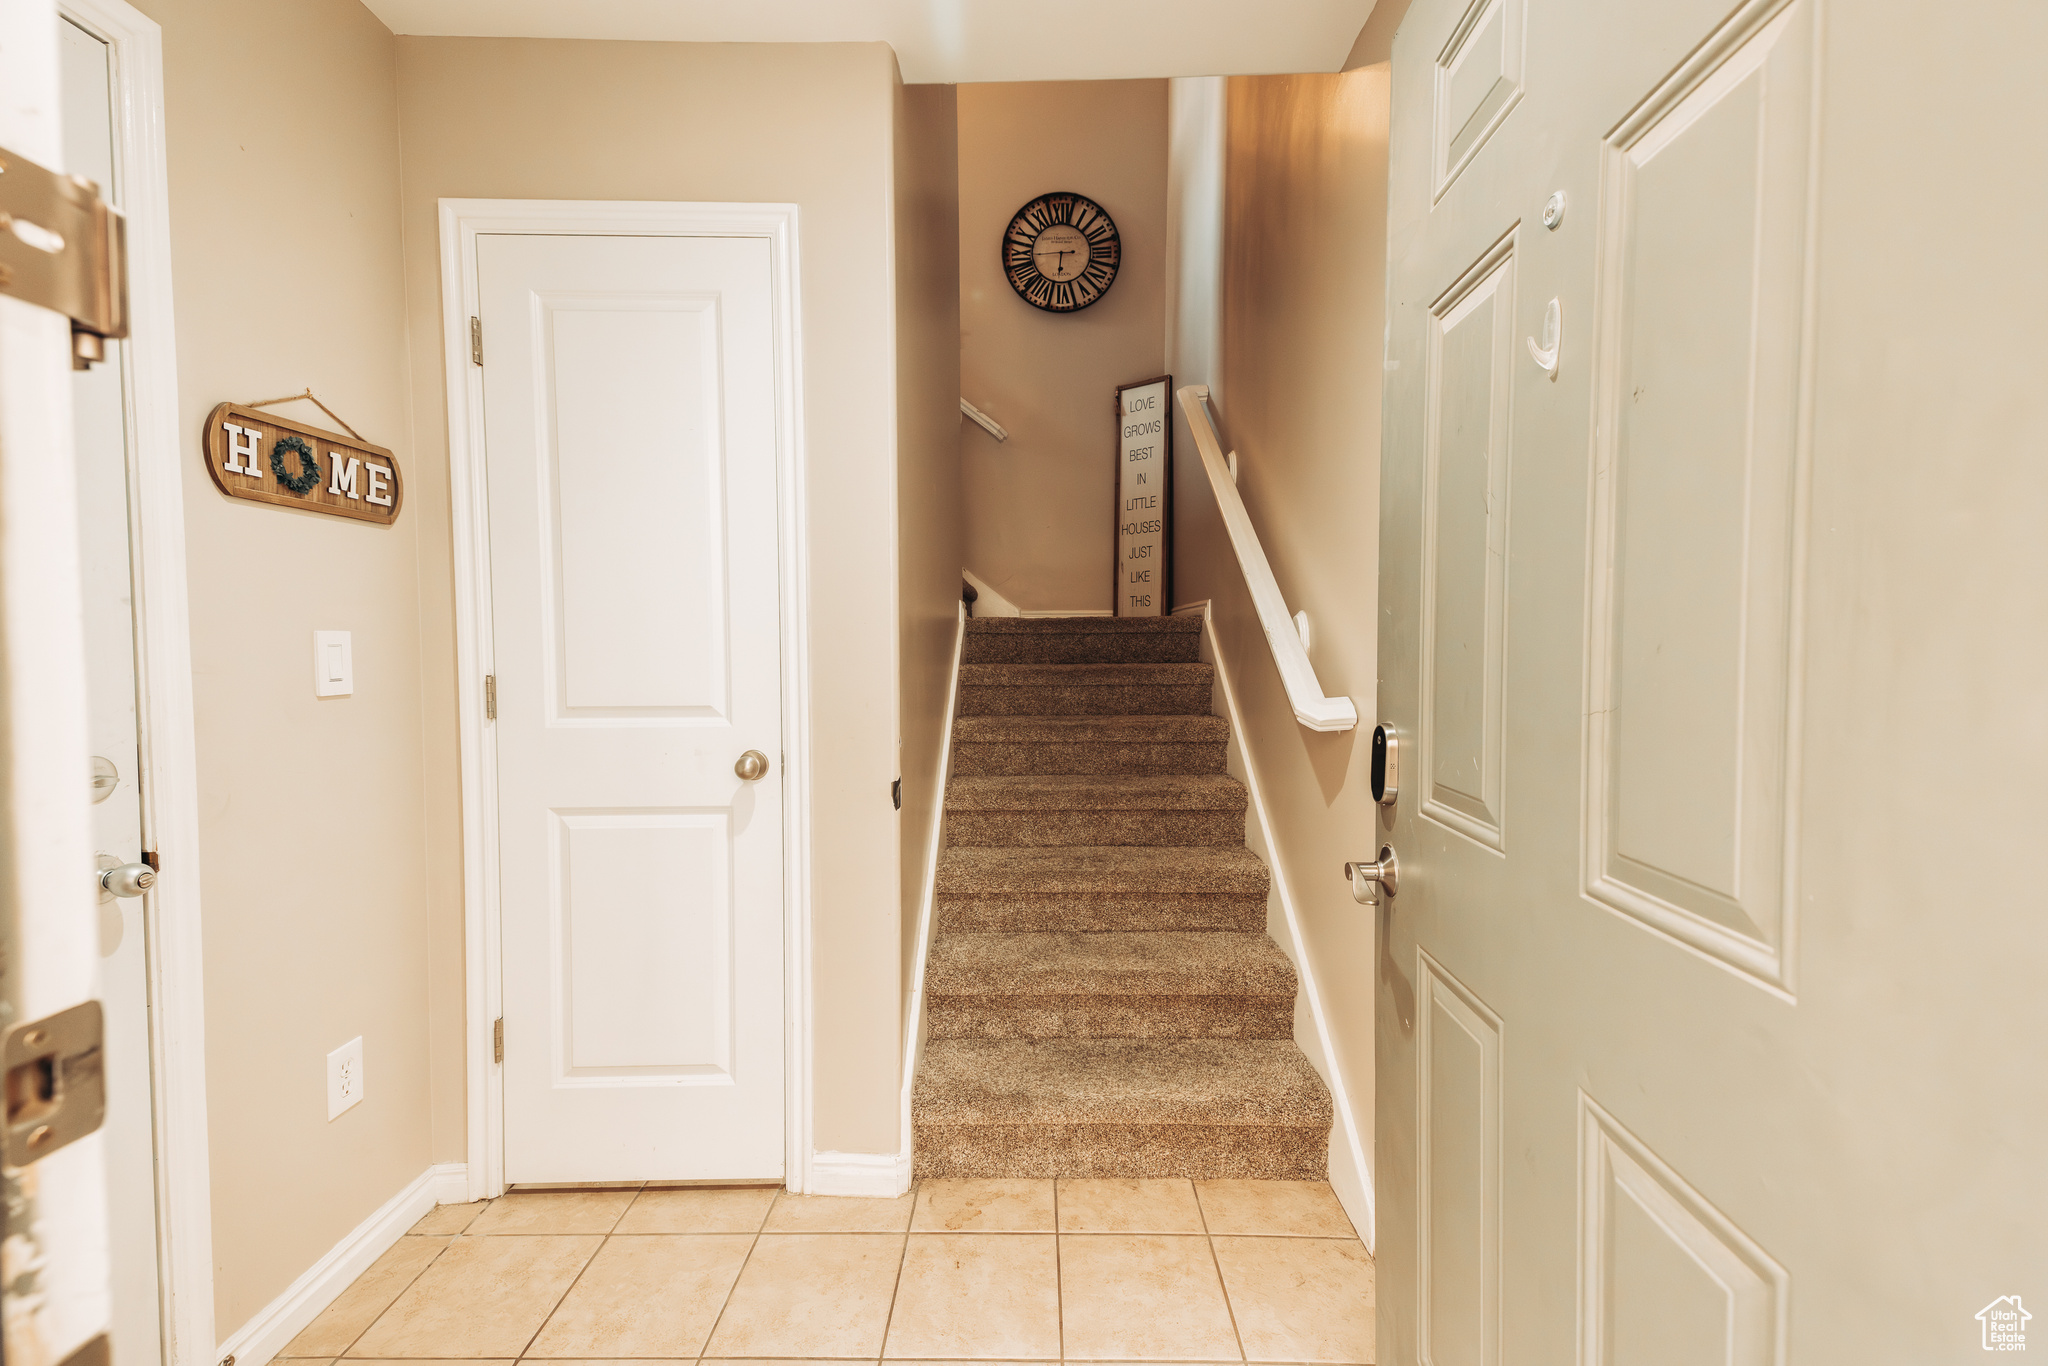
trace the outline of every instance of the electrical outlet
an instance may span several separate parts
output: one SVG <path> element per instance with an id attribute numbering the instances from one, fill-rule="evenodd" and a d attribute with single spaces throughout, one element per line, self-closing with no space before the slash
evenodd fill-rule
<path id="1" fill-rule="evenodd" d="M 327 1088 L 329 1119 L 333 1119 L 362 1100 L 364 1089 L 363 1039 L 359 1036 L 327 1055 Z"/>

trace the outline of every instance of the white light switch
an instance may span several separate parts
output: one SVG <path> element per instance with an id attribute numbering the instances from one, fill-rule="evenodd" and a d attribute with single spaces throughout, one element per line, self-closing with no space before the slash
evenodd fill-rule
<path id="1" fill-rule="evenodd" d="M 348 696 L 353 694 L 353 677 L 351 633 L 347 631 L 315 631 L 314 636 L 314 672 L 316 697 Z"/>

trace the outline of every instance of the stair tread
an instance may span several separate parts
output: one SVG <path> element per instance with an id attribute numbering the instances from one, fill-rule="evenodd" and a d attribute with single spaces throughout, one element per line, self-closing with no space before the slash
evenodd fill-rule
<path id="1" fill-rule="evenodd" d="M 1224 774 L 1153 774 L 1147 775 L 1041 774 L 1014 776 L 957 776 L 950 781 L 945 805 L 948 810 L 1012 811 L 1033 810 L 1244 810 L 1247 791 L 1239 781 Z"/>
<path id="2" fill-rule="evenodd" d="M 935 996 L 1294 996 L 1297 981 L 1291 963 L 1266 934 L 1213 931 L 1139 931 L 1095 933 L 1069 932 L 968 933 L 941 935 L 932 945 L 926 989 Z"/>
<path id="3" fill-rule="evenodd" d="M 1020 848 L 953 846 L 941 851 L 934 890 L 941 896 L 1143 896 L 1205 894 L 1266 896 L 1271 876 L 1264 862 L 1244 846 L 1074 846 Z"/>
<path id="4" fill-rule="evenodd" d="M 954 743 L 1064 743 L 1221 743 L 1228 740 L 1228 723 L 1223 717 L 1207 714 L 1178 715 L 1030 715 L 1016 716 L 968 715 L 957 717 L 954 726 Z"/>
<path id="5" fill-rule="evenodd" d="M 1118 634 L 1199 633 L 1202 627 L 1201 617 L 1195 615 L 1136 618 L 1094 617 L 1054 617 L 1046 618 L 994 617 L 970 618 L 965 628 L 971 634 L 1080 634 L 1113 633 Z"/>
<path id="6" fill-rule="evenodd" d="M 961 687 L 1108 686 L 1206 684 L 1213 674 L 1213 666 L 1205 663 L 1123 662 L 1077 663 L 1042 663 L 1008 662 L 1000 663 L 962 663 L 959 680 Z"/>
<path id="7" fill-rule="evenodd" d="M 1329 1092 L 1292 1040 L 1059 1039 L 1055 1040 L 933 1040 L 926 1045 L 911 1104 L 915 1121 L 926 1124 L 1165 1125 L 1225 1125 L 1328 1128 L 1334 1116 Z"/>

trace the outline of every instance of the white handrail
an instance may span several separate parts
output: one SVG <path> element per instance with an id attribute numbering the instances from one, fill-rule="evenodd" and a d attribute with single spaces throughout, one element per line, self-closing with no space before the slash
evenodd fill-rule
<path id="1" fill-rule="evenodd" d="M 1188 385 L 1177 391 L 1223 520 L 1297 721 L 1305 728 L 1325 733 L 1355 729 L 1359 712 L 1350 698 L 1325 696 L 1290 615 L 1217 438 L 1206 405 L 1210 390 L 1204 385 Z"/>
<path id="2" fill-rule="evenodd" d="M 983 428 L 998 442 L 1006 442 L 1010 436 L 1005 428 L 962 396 L 960 400 L 960 409 L 962 414 Z"/>

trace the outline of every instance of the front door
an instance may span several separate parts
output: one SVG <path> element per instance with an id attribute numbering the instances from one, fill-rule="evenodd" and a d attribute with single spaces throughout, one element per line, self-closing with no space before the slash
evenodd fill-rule
<path id="1" fill-rule="evenodd" d="M 93 832 L 97 861 L 103 866 L 132 865 L 142 858 L 145 841 L 136 662 L 135 577 L 130 551 L 131 505 L 130 430 L 125 388 L 128 343 L 108 343 L 106 361 L 71 377 L 86 652 Z M 96 910 L 108 1099 L 104 1136 L 108 1182 L 115 1366 L 156 1366 L 162 1359 L 149 977 L 151 893 L 125 898 L 100 891 Z M 114 162 L 110 50 L 104 41 L 68 21 L 58 24 L 67 170 L 94 180 L 118 208 L 122 189 Z"/>
<path id="2" fill-rule="evenodd" d="M 93 1342 L 111 1327 L 105 1146 L 95 1132 L 54 1147 L 47 1139 L 70 1127 L 44 1105 L 68 1106 L 92 1095 L 90 1029 L 77 1033 L 76 1051 L 52 1056 L 40 1024 L 97 996 L 101 973 L 88 798 L 88 693 L 78 579 L 78 519 L 68 376 L 72 344 L 67 317 L 14 292 L 16 251 L 37 249 L 34 231 L 13 227 L 8 281 L 0 287 L 0 757 L 0 1027 L 8 1032 L 7 1124 L 12 1154 L 4 1171 L 4 1249 L 0 1249 L 0 1358 L 15 1365 L 94 1359 Z M 8 0 L 0 12 L 0 150 L 47 168 L 65 167 L 59 20 L 54 0 Z M 43 1061 L 62 1059 L 62 1100 Z"/>
<path id="3" fill-rule="evenodd" d="M 502 932 L 505 1179 L 512 1184 L 780 1177 L 784 1171 L 782 780 L 777 507 L 769 244 L 762 239 L 498 234 L 480 238 L 478 252 L 488 482 Z"/>
<path id="4" fill-rule="evenodd" d="M 2044 120 L 2037 7 L 2008 0 L 1958 8 L 1781 0 L 1414 0 L 1394 45 L 1388 362 L 1382 502 L 1380 715 L 1400 741 L 1398 795 L 1379 832 L 1401 867 L 1381 928 L 1378 1133 L 1380 1358 L 1385 1364 L 1959 1362 L 2048 1311 L 2048 1182 L 2044 879 L 2048 555 L 2038 323 L 2048 298 L 2035 240 L 2048 196 L 2031 173 Z"/>

